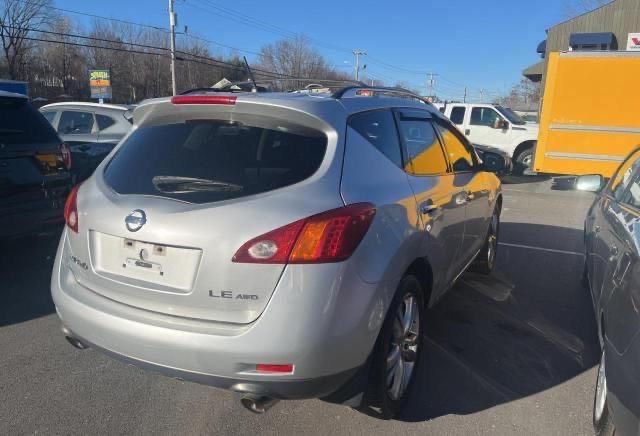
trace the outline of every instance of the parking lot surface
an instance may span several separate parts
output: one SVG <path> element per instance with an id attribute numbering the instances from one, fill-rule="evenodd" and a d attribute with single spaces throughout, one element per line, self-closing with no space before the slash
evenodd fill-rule
<path id="1" fill-rule="evenodd" d="M 1 246 L 0 327 L 0 434 L 154 434 L 402 434 L 512 434 L 579 435 L 592 434 L 591 409 L 599 350 L 592 307 L 588 291 L 580 284 L 583 265 L 583 220 L 593 194 L 553 190 L 550 179 L 532 177 L 506 180 L 497 272 L 489 278 L 468 273 L 428 315 L 426 353 L 419 370 L 416 388 L 403 415 L 396 421 L 384 421 L 354 410 L 317 400 L 279 403 L 264 416 L 253 415 L 239 405 L 239 395 L 152 374 L 113 360 L 93 350 L 77 351 L 64 340 L 49 292 L 49 281 L 57 240 L 55 235 L 16 241 Z"/>

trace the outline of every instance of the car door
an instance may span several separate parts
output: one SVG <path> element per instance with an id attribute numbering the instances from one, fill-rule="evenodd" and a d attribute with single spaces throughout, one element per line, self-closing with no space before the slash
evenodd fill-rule
<path id="1" fill-rule="evenodd" d="M 459 268 L 460 252 L 464 235 L 465 205 L 459 199 L 460 191 L 454 184 L 454 175 L 450 171 L 442 145 L 433 126 L 431 115 L 428 111 L 412 110 L 396 110 L 396 117 L 404 158 L 404 167 L 415 196 L 424 232 L 424 243 L 436 248 L 441 259 L 432 259 L 434 252 L 430 253 L 430 261 L 441 269 L 434 274 L 441 278 L 441 286 L 434 286 L 434 299 L 438 298 L 455 277 L 455 273 Z"/>
<path id="2" fill-rule="evenodd" d="M 491 146 L 502 149 L 509 145 L 511 127 L 495 109 L 489 106 L 472 106 L 471 108 L 469 121 L 467 127 L 464 132 L 467 138 L 471 143 L 476 144 Z"/>
<path id="3" fill-rule="evenodd" d="M 621 165 L 605 190 L 597 199 L 587 214 L 585 225 L 586 235 L 585 239 L 587 258 L 587 267 L 592 295 L 596 311 L 600 311 L 603 297 L 608 296 L 608 285 L 611 281 L 612 265 L 618 258 L 618 254 L 614 251 L 619 250 L 616 233 L 620 228 L 620 221 L 624 215 L 621 208 L 620 203 L 623 199 L 633 178 L 633 174 L 640 161 L 640 150 L 631 154 Z"/>
<path id="4" fill-rule="evenodd" d="M 460 251 L 460 261 L 456 268 L 457 275 L 471 261 L 482 247 L 486 239 L 490 217 L 492 216 L 490 191 L 487 186 L 486 174 L 480 170 L 480 165 L 477 156 L 470 145 L 454 126 L 444 120 L 436 120 L 435 125 L 439 135 L 444 145 L 454 175 L 453 184 L 457 202 L 464 207 L 464 219 L 463 241 Z"/>

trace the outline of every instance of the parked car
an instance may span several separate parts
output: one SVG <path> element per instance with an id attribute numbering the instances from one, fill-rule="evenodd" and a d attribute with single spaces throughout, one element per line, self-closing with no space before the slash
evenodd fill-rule
<path id="1" fill-rule="evenodd" d="M 491 104 L 476 104 L 450 103 L 446 105 L 442 104 L 435 104 L 460 130 L 472 143 L 482 145 L 494 147 L 504 151 L 513 159 L 515 172 L 522 173 L 531 167 L 539 129 L 537 125 L 527 123 L 509 108 Z"/>
<path id="2" fill-rule="evenodd" d="M 121 139 L 131 130 L 131 123 L 125 116 L 130 106 L 80 102 L 65 102 L 63 103 L 55 103 L 43 106 L 40 110 L 62 138 L 70 147 L 74 164 L 73 172 L 79 182 L 90 176 L 98 165 Z"/>
<path id="3" fill-rule="evenodd" d="M 69 150 L 42 115 L 32 107 L 25 95 L 0 91 L 0 239 L 42 231 L 55 224 L 62 225 L 64 201 L 71 188 L 71 177 L 69 171 L 71 163 Z"/>
<path id="4" fill-rule="evenodd" d="M 409 394 L 422 350 L 426 309 L 438 301 L 469 265 L 486 274 L 494 269 L 502 198 L 500 180 L 489 171 L 501 171 L 504 163 L 497 154 L 483 167 L 468 141 L 435 108 L 401 92 L 366 98 L 356 93 L 363 88 L 351 87 L 332 94 L 254 93 L 191 94 L 145 101 L 134 112 L 134 130 L 98 168 L 92 178 L 73 190 L 66 207 L 67 225 L 60 242 L 52 278 L 52 295 L 69 341 L 79 348 L 93 347 L 118 358 L 174 376 L 243 393 L 242 405 L 255 412 L 265 412 L 276 400 L 332 396 L 338 399 L 354 386 L 367 391 L 364 404 L 375 404 L 386 418 L 397 413 Z"/>
<path id="5" fill-rule="evenodd" d="M 593 420 L 597 435 L 637 435 L 640 427 L 640 343 L 640 212 L 640 148 L 628 156 L 615 175 L 599 194 L 588 213 L 585 224 L 586 261 L 585 275 L 593 300 L 602 350 L 602 355 L 598 374 L 593 413 Z M 601 175 L 578 176 L 577 189 L 599 191 L 605 182 Z"/>

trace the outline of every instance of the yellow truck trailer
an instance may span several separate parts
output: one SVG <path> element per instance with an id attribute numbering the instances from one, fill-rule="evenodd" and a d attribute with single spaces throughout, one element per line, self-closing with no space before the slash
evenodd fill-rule
<path id="1" fill-rule="evenodd" d="M 538 140 L 536 147 L 533 167 L 536 172 L 543 173 L 572 175 L 597 174 L 610 178 L 623 159 L 634 149 L 640 145 L 640 52 L 607 51 L 595 52 L 576 52 L 552 52 L 548 61 Z"/>

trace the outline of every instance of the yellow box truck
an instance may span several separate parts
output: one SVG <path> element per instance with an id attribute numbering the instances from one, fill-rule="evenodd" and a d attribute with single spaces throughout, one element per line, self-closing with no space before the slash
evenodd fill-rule
<path id="1" fill-rule="evenodd" d="M 635 148 L 640 145 L 640 52 L 605 51 L 583 52 L 552 52 L 548 61 L 538 140 L 536 147 L 533 167 L 536 172 L 543 173 L 572 175 L 597 174 L 610 178 L 623 159 Z"/>

